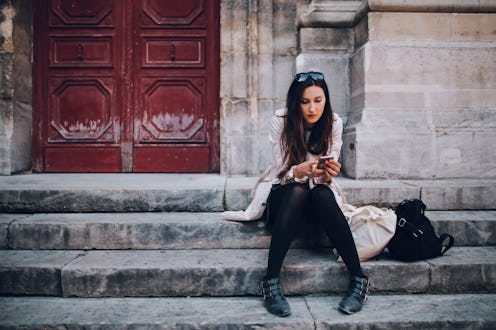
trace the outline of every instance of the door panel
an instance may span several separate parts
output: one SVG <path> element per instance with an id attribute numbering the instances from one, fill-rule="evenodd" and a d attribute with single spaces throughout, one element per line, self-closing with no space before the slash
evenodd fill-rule
<path id="1" fill-rule="evenodd" d="M 51 37 L 50 42 L 50 50 L 49 67 L 104 67 L 108 68 L 113 66 L 112 57 L 113 50 L 112 48 L 113 42 L 112 38 L 98 37 L 76 37 L 78 36 L 72 37 L 63 36 L 57 37 L 56 35 Z"/>
<path id="2" fill-rule="evenodd" d="M 148 78 L 143 79 L 142 84 L 142 98 L 143 102 L 141 103 L 142 117 L 141 126 L 134 131 L 140 133 L 136 140 L 141 143 L 160 142 L 189 142 L 206 143 L 206 130 L 203 111 L 205 94 L 204 89 L 204 80 L 200 78 L 186 78 L 181 77 L 176 79 Z M 139 120 L 134 121 L 139 124 Z"/>
<path id="3" fill-rule="evenodd" d="M 120 148 L 102 146 L 96 149 L 89 147 L 80 147 L 62 146 L 59 148 L 47 148 L 45 151 L 45 157 L 51 161 L 46 163 L 45 172 L 115 172 L 115 164 L 119 164 L 121 159 L 121 152 Z"/>
<path id="4" fill-rule="evenodd" d="M 217 152 L 218 136 L 217 130 L 218 112 L 217 65 L 207 61 L 207 54 L 215 58 L 218 51 L 215 47 L 216 29 L 207 29 L 207 22 L 214 21 L 216 6 L 212 6 L 213 1 L 170 1 L 146 0 L 135 2 L 135 29 L 136 39 L 135 74 L 141 78 L 136 84 L 134 114 L 134 171 L 169 172 L 201 172 L 218 170 Z M 152 161 L 143 162 L 144 158 Z"/>
<path id="5" fill-rule="evenodd" d="M 77 1 L 71 0 L 51 0 L 49 19 L 50 27 L 86 26 L 97 27 L 108 27 L 113 26 L 115 19 L 115 0 L 81 0 Z"/>
<path id="6" fill-rule="evenodd" d="M 150 37 L 143 39 L 144 50 L 141 52 L 146 55 L 143 56 L 141 66 L 145 68 L 203 68 L 205 67 L 204 55 L 205 51 L 205 38 L 199 37 L 172 37 L 168 38 L 160 37 Z"/>
<path id="7" fill-rule="evenodd" d="M 115 102 L 113 90 L 113 83 L 112 79 L 102 79 L 97 77 L 89 78 L 77 79 L 54 78 L 50 80 L 50 91 L 49 116 L 50 128 L 48 142 L 87 142 L 91 141 L 106 142 L 115 142 L 119 140 L 118 130 L 113 123 L 113 119 L 117 117 L 115 109 Z"/>
<path id="8" fill-rule="evenodd" d="M 35 12 L 34 19 L 34 85 L 35 95 L 34 136 L 37 141 L 32 144 L 40 149 L 34 151 L 34 169 L 47 172 L 120 172 L 122 162 L 121 156 L 122 106 L 121 99 L 123 91 L 119 84 L 123 58 L 122 44 L 124 36 L 119 26 L 123 24 L 123 2 L 108 0 L 78 1 L 48 0 L 33 2 Z"/>
<path id="9" fill-rule="evenodd" d="M 208 162 L 210 155 L 210 149 L 208 145 L 192 145 L 187 147 L 167 146 L 163 146 L 159 147 L 155 146 L 141 146 L 135 149 L 135 164 L 134 162 L 135 172 L 172 172 L 177 173 L 186 172 L 182 169 L 188 168 L 190 172 L 209 172 Z M 181 166 L 176 165 L 181 163 Z"/>
<path id="10" fill-rule="evenodd" d="M 34 170 L 56 172 L 215 172 L 219 170 L 219 137 L 218 128 L 219 90 L 219 0 L 213 0 L 42 0 L 34 2 L 34 108 Z"/>
<path id="11" fill-rule="evenodd" d="M 200 27 L 204 28 L 206 24 L 205 3 L 208 5 L 209 0 L 183 0 L 179 1 L 147 0 L 139 1 L 141 18 L 140 22 L 142 27 L 146 27 L 169 26 L 174 28 L 178 27 L 183 28 L 196 28 Z M 211 6 L 211 8 L 216 8 L 216 6 Z M 212 1 L 214 4 L 216 1 Z"/>

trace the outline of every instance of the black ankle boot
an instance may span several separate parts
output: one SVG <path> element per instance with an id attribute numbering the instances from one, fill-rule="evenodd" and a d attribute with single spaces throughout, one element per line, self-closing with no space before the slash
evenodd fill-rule
<path id="1" fill-rule="evenodd" d="M 355 276 L 350 278 L 350 283 L 348 291 L 345 296 L 341 301 L 339 305 L 339 310 L 347 314 L 353 314 L 361 310 L 364 302 L 367 298 L 369 292 L 369 288 L 370 284 L 367 277 L 361 277 Z"/>
<path id="2" fill-rule="evenodd" d="M 290 307 L 284 296 L 281 291 L 280 286 L 279 278 L 265 279 L 265 277 L 261 284 L 261 289 L 264 301 L 264 305 L 269 312 L 275 315 L 283 317 L 289 316 L 291 313 Z"/>

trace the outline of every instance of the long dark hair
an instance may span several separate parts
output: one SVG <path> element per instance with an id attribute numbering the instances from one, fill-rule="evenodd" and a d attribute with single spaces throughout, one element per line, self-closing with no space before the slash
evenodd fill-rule
<path id="1" fill-rule="evenodd" d="M 302 81 L 294 80 L 291 85 L 288 91 L 286 104 L 287 108 L 287 114 L 284 119 L 284 126 L 281 138 L 281 144 L 284 167 L 277 177 L 282 178 L 292 165 L 296 165 L 305 161 L 307 152 L 317 155 L 326 154 L 332 139 L 331 135 L 332 131 L 333 115 L 327 84 L 324 79 L 318 79 L 308 76 L 306 80 Z M 304 117 L 303 119 L 300 108 L 303 93 L 306 88 L 312 86 L 317 86 L 323 89 L 326 100 L 323 113 L 320 119 L 316 122 L 312 128 L 308 142 L 305 139 Z"/>

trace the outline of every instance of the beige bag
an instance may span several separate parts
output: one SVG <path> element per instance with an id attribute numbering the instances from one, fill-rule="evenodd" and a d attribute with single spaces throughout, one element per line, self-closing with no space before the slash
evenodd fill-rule
<path id="1" fill-rule="evenodd" d="M 396 215 L 393 209 L 379 208 L 369 205 L 361 207 L 357 207 L 348 204 L 344 204 L 341 209 L 348 221 L 356 246 L 360 261 L 365 261 L 374 257 L 380 254 L 394 235 L 396 228 Z M 338 261 L 342 262 L 341 256 Z"/>

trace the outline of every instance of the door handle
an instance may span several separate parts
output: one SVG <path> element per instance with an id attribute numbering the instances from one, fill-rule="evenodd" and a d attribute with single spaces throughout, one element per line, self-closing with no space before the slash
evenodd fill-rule
<path id="1" fill-rule="evenodd" d="M 171 44 L 170 49 L 170 59 L 173 63 L 175 61 L 176 57 L 175 49 L 175 45 L 173 44 Z"/>
<path id="2" fill-rule="evenodd" d="M 83 43 L 79 43 L 77 52 L 78 58 L 79 61 L 83 61 L 84 59 L 84 47 Z"/>

